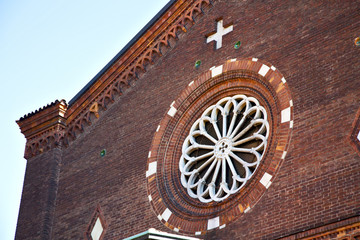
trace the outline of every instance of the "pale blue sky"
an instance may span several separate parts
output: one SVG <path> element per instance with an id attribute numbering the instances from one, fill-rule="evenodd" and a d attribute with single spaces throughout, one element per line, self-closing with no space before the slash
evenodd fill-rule
<path id="1" fill-rule="evenodd" d="M 36 0 L 0 0 L 0 127 L 0 219 L 0 239 L 5 240 L 14 238 L 15 231 L 25 169 L 26 161 L 23 157 L 25 141 L 15 121 L 24 115 L 48 104 L 57 99 L 64 99 L 69 101 L 135 36 L 169 0 L 162 0 L 148 1 L 144 0 L 106 0 L 102 1 L 88 0 L 60 0 L 56 1 Z"/>

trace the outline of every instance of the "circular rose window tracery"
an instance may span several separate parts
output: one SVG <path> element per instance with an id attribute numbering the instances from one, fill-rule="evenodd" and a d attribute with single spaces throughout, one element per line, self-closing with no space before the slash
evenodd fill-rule
<path id="1" fill-rule="evenodd" d="M 286 80 L 276 68 L 268 63 L 264 63 L 255 58 L 226 61 L 223 65 L 212 68 L 191 81 L 171 104 L 156 129 L 148 156 L 148 163 L 146 171 L 147 190 L 149 202 L 157 218 L 166 226 L 176 232 L 199 235 L 216 228 L 223 228 L 241 216 L 253 211 L 259 211 L 256 205 L 269 187 L 276 181 L 276 176 L 287 154 L 293 126 L 293 103 Z"/>
<path id="2" fill-rule="evenodd" d="M 192 126 L 189 134 L 185 140 L 182 147 L 182 154 L 179 164 L 179 169 L 181 173 L 181 183 L 186 188 L 189 195 L 193 198 L 197 198 L 202 202 L 207 203 L 213 201 L 221 201 L 240 190 L 252 176 L 256 170 L 262 158 L 267 145 L 267 139 L 269 135 L 269 125 L 265 108 L 260 105 L 257 99 L 243 95 L 237 95 L 232 97 L 226 97 L 222 99 L 215 104 L 206 109 L 202 115 Z"/>

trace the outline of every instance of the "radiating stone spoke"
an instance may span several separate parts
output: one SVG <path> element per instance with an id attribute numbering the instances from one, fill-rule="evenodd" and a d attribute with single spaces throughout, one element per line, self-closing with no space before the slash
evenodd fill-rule
<path id="1" fill-rule="evenodd" d="M 222 127 L 223 130 L 222 137 L 226 137 L 227 127 L 227 123 L 226 125 L 227 121 L 227 115 L 226 114 L 222 114 L 223 118 L 222 117 L 223 121 L 223 129 Z"/>
<path id="2" fill-rule="evenodd" d="M 194 158 L 194 161 L 202 160 L 203 159 L 214 155 L 214 151 L 209 152 L 207 153 Z"/>
<path id="3" fill-rule="evenodd" d="M 206 168 L 211 162 L 213 162 L 215 158 L 214 154 L 210 159 L 208 159 L 205 163 L 201 165 L 198 169 L 199 172 L 203 171 L 205 167 Z"/>
<path id="4" fill-rule="evenodd" d="M 230 138 L 233 138 L 238 131 L 240 130 L 246 119 L 246 118 L 247 117 L 243 116 L 240 121 L 237 125 L 233 132 L 231 133 Z"/>
<path id="5" fill-rule="evenodd" d="M 233 141 L 236 141 L 237 140 L 249 131 L 254 125 L 253 120 L 249 125 L 245 127 L 242 131 L 235 136 L 233 137 Z"/>
<path id="6" fill-rule="evenodd" d="M 235 122 L 238 115 L 236 111 L 234 111 L 233 116 L 231 120 L 231 122 L 227 133 L 226 135 L 228 138 L 231 133 L 232 133 L 234 125 L 235 125 Z"/>
<path id="7" fill-rule="evenodd" d="M 197 143 L 197 148 L 201 149 L 214 150 L 215 148 L 216 147 L 212 145 L 198 144 Z"/>
<path id="8" fill-rule="evenodd" d="M 232 147 L 231 150 L 233 151 L 240 152 L 251 153 L 251 149 L 247 148 L 240 148 Z"/>
<path id="9" fill-rule="evenodd" d="M 207 157 L 210 156 L 212 156 L 196 170 L 198 171 L 196 172 L 200 172 L 207 166 L 215 159 L 214 153 L 212 152 L 209 153 L 201 156 L 193 159 L 193 160 L 186 163 L 184 167 L 185 173 L 189 173 L 189 174 L 193 172 L 194 171 L 190 171 L 192 165 L 196 164 L 197 161 Z M 199 158 L 203 156 L 205 156 L 206 157 L 201 158 Z M 209 156 L 206 156 L 207 154 Z"/>
<path id="10" fill-rule="evenodd" d="M 256 163 L 249 163 L 245 161 L 239 157 L 235 154 L 234 153 L 230 153 L 229 155 L 241 164 L 243 164 L 241 165 L 245 168 L 254 166 Z"/>
<path id="11" fill-rule="evenodd" d="M 223 158 L 221 160 L 222 167 L 221 165 L 222 169 L 222 177 L 221 175 L 222 179 L 221 177 L 222 181 L 220 182 L 225 183 L 226 183 L 226 160 L 227 159 Z"/>
<path id="12" fill-rule="evenodd" d="M 221 164 L 221 160 L 220 162 L 218 158 L 217 161 L 217 162 L 215 170 L 213 175 L 212 180 L 212 181 L 210 182 L 215 183 L 216 179 L 217 180 Z"/>
<path id="13" fill-rule="evenodd" d="M 213 123 L 212 124 L 216 133 L 218 139 L 221 139 L 221 134 L 219 129 L 217 125 L 217 121 L 215 120 L 211 122 Z"/>
<path id="14" fill-rule="evenodd" d="M 207 138 L 213 142 L 215 145 L 217 142 L 217 140 L 212 137 L 207 133 L 206 132 L 203 134 L 201 135 Z"/>
<path id="15" fill-rule="evenodd" d="M 203 180 L 206 180 L 207 179 L 214 168 L 217 162 L 218 161 L 213 161 L 209 168 L 207 170 L 204 176 L 203 175 Z"/>

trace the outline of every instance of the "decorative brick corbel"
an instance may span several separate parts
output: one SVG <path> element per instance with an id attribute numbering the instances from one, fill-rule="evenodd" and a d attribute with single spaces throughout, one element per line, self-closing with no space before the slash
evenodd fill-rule
<path id="1" fill-rule="evenodd" d="M 56 101 L 32 113 L 28 114 L 16 121 L 25 137 L 27 141 L 26 144 L 24 158 L 29 159 L 48 150 L 61 145 L 65 131 L 66 125 L 65 113 L 67 109 L 67 104 L 65 100 L 60 101 L 56 100 Z"/>
<path id="2" fill-rule="evenodd" d="M 215 0 L 198 0 L 186 1 L 182 0 L 175 4 L 173 9 L 168 11 L 173 14 L 164 14 L 163 21 L 159 20 L 149 31 L 149 33 L 145 33 L 129 51 L 130 52 L 117 60 L 98 81 L 104 83 L 92 86 L 95 89 L 89 89 L 84 95 L 83 99 L 79 98 L 76 102 L 70 105 L 66 115 L 67 119 L 67 129 L 64 138 L 64 143 L 66 147 L 70 142 L 76 139 L 79 134 L 83 132 L 84 128 L 92 124 L 92 119 L 99 118 L 100 112 L 105 111 L 115 100 L 116 96 L 121 96 L 124 91 L 132 86 L 131 81 L 136 81 L 141 78 L 141 74 L 147 71 L 146 65 L 153 64 L 163 55 L 162 49 L 170 47 L 171 40 L 175 42 L 179 39 L 178 34 L 182 32 L 186 33 L 191 26 L 195 23 L 196 16 L 203 14 L 205 9 L 211 8 Z M 151 32 L 155 34 L 148 34 Z"/>
<path id="3" fill-rule="evenodd" d="M 93 84 L 83 95 L 68 107 L 64 100 L 56 101 L 45 107 L 27 115 L 17 121 L 21 129 L 27 140 L 25 152 L 25 158 L 28 159 L 59 145 L 66 147 L 82 133 L 85 127 L 91 125 L 93 120 L 99 118 L 102 112 L 107 110 L 108 106 L 114 102 L 117 96 L 121 96 L 124 91 L 132 86 L 130 82 L 140 80 L 142 73 L 147 71 L 146 65 L 153 64 L 163 55 L 162 50 L 169 49 L 171 41 L 175 42 L 179 39 L 178 34 L 182 32 L 186 33 L 190 27 L 194 24 L 197 16 L 203 15 L 204 10 L 211 8 L 216 0 L 190 0 L 192 1 L 179 0 L 168 10 L 168 14 L 166 14 L 144 33 L 131 48 L 118 59 L 113 64 L 104 74 L 97 79 L 97 84 Z"/>

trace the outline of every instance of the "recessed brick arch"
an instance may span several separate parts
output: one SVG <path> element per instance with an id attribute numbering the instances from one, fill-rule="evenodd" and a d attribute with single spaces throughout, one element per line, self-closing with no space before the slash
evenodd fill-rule
<path id="1" fill-rule="evenodd" d="M 199 235 L 216 228 L 224 228 L 228 224 L 251 210 L 270 186 L 274 180 L 281 164 L 285 159 L 291 136 L 293 125 L 293 103 L 288 85 L 280 72 L 272 65 L 254 58 L 240 60 L 232 59 L 223 64 L 212 68 L 192 81 L 188 85 L 171 104 L 156 130 L 148 156 L 148 165 L 146 173 L 149 201 L 159 220 L 168 227 L 177 232 Z M 268 146 L 265 152 L 261 163 L 252 177 L 240 191 L 219 202 L 204 203 L 195 198 L 191 198 L 181 184 L 179 166 L 179 162 L 182 152 L 181 147 L 192 125 L 207 108 L 225 97 L 233 96 L 237 94 L 243 94 L 257 99 L 266 110 L 270 127 L 270 132 L 268 140 Z"/>

